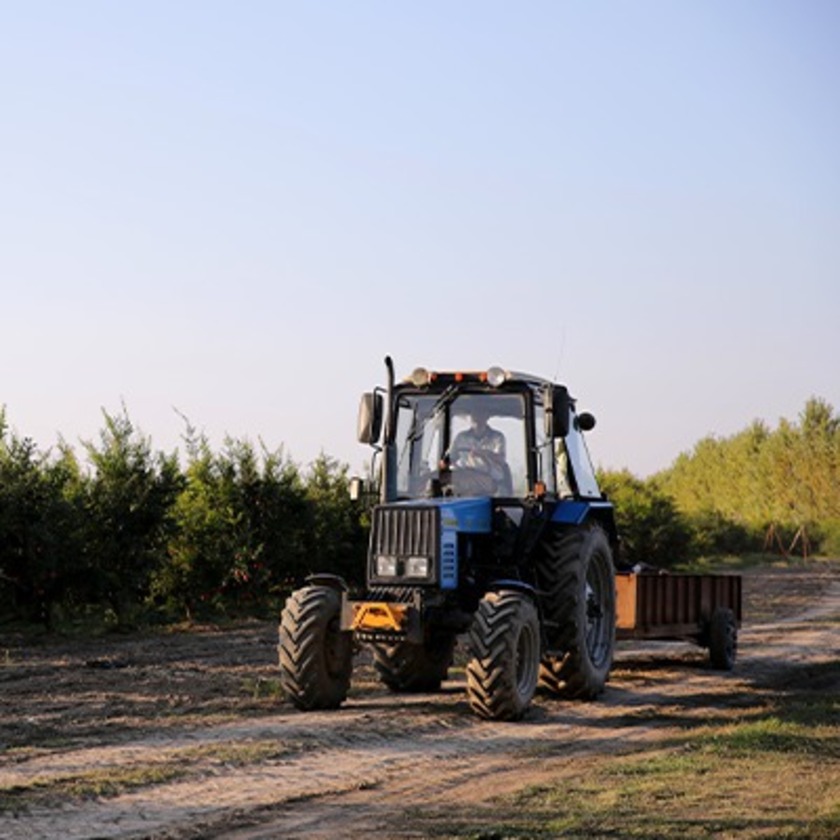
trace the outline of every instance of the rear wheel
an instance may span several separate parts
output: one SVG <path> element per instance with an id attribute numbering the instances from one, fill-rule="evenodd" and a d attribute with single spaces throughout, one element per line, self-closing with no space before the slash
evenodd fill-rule
<path id="1" fill-rule="evenodd" d="M 540 669 L 540 685 L 551 693 L 572 698 L 593 699 L 603 692 L 612 663 L 615 639 L 615 580 L 612 554 L 606 534 L 599 526 L 592 526 L 554 532 L 544 545 L 538 563 L 541 587 L 546 593 L 543 602 L 544 614 L 549 623 L 549 643 L 555 653 L 543 657 Z"/>
<path id="2" fill-rule="evenodd" d="M 718 607 L 714 611 L 710 620 L 708 632 L 710 661 L 713 668 L 720 670 L 733 670 L 737 652 L 737 623 L 733 612 L 730 608 Z"/>
<path id="3" fill-rule="evenodd" d="M 508 590 L 486 594 L 479 604 L 469 636 L 471 658 L 467 666 L 467 690 L 471 707 L 481 717 L 498 720 L 514 720 L 520 718 L 528 708 L 536 689 L 539 665 L 540 642 L 539 623 L 536 608 L 530 599 L 522 593 Z"/>
<path id="4" fill-rule="evenodd" d="M 412 644 L 404 642 L 389 646 L 379 644 L 373 645 L 374 666 L 382 682 L 393 692 L 414 692 L 437 691 L 442 683 L 447 677 L 456 640 L 454 635 L 448 634 L 438 636 L 434 636 L 424 644 Z"/>
<path id="5" fill-rule="evenodd" d="M 337 708 L 345 699 L 349 690 L 352 670 L 352 633 L 340 630 L 341 596 L 336 590 L 325 586 L 309 586 L 294 592 L 288 599 L 282 612 L 279 633 L 279 659 L 281 684 L 288 699 L 299 709 L 308 710 Z"/>

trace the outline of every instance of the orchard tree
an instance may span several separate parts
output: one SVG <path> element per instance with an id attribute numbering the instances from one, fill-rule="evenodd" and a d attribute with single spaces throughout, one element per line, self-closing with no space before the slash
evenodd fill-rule
<path id="1" fill-rule="evenodd" d="M 691 533 L 688 524 L 678 512 L 671 497 L 662 491 L 650 480 L 644 481 L 625 471 L 599 471 L 598 477 L 599 485 L 615 505 L 617 526 L 621 540 L 621 561 L 631 566 L 642 564 L 666 568 L 691 559 Z"/>
<path id="2" fill-rule="evenodd" d="M 18 437 L 8 432 L 2 412 L 0 412 L 0 596 L 7 610 L 51 626 L 54 608 L 71 599 L 81 578 L 77 502 L 79 487 L 79 469 L 73 453 L 62 447 L 59 459 L 51 459 L 49 453 L 41 454 L 31 439 Z"/>
<path id="3" fill-rule="evenodd" d="M 113 416 L 103 411 L 105 426 L 97 443 L 85 442 L 84 447 L 93 472 L 87 482 L 85 498 L 85 547 L 91 587 L 89 595 L 94 600 L 104 600 L 112 609 L 119 624 L 130 622 L 138 608 L 147 599 L 153 574 L 165 562 L 168 543 L 175 531 L 174 504 L 184 482 L 176 456 L 152 452 L 150 440 L 136 430 L 123 406 L 122 413 Z"/>
<path id="4" fill-rule="evenodd" d="M 348 467 L 322 453 L 311 466 L 306 482 L 306 493 L 310 504 L 311 528 L 308 542 L 309 548 L 305 566 L 309 572 L 325 571 L 344 576 L 350 583 L 361 583 L 365 576 L 366 529 L 362 525 L 363 510 L 350 499 L 349 490 Z"/>

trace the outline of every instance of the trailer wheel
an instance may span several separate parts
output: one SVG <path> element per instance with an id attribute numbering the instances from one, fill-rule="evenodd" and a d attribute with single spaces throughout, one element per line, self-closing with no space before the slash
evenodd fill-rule
<path id="1" fill-rule="evenodd" d="M 708 631 L 710 661 L 713 668 L 719 670 L 733 670 L 737 653 L 737 624 L 734 613 L 730 608 L 718 607 L 714 611 L 710 620 Z"/>
<path id="2" fill-rule="evenodd" d="M 538 563 L 541 588 L 547 593 L 543 601 L 544 615 L 549 623 L 549 642 L 555 653 L 543 657 L 540 669 L 540 685 L 554 695 L 582 699 L 593 699 L 603 692 L 611 667 L 615 641 L 615 575 L 611 549 L 605 533 L 599 526 L 592 526 L 554 532 L 543 546 Z"/>
<path id="3" fill-rule="evenodd" d="M 469 634 L 470 658 L 466 668 L 468 698 L 473 710 L 481 717 L 497 720 L 515 720 L 521 718 L 530 704 L 536 689 L 538 674 L 540 646 L 539 620 L 535 606 L 526 595 L 514 591 L 488 592 L 480 602 Z"/>
<path id="4" fill-rule="evenodd" d="M 282 612 L 279 633 L 279 647 L 280 681 L 286 696 L 299 710 L 336 709 L 346 698 L 350 685 L 352 666 L 352 633 L 340 629 L 341 598 L 338 592 L 330 587 L 314 585 L 297 590 L 289 597 Z"/>
<path id="5" fill-rule="evenodd" d="M 374 666 L 381 680 L 392 692 L 418 692 L 437 691 L 442 683 L 447 677 L 452 660 L 456 639 L 454 635 L 446 634 L 433 638 L 424 644 L 412 644 L 404 641 L 392 646 L 377 644 L 373 645 Z"/>

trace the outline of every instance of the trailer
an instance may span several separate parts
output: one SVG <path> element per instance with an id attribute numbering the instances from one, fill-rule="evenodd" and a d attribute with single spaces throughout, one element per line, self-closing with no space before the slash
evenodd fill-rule
<path id="1" fill-rule="evenodd" d="M 737 575 L 650 572 L 616 572 L 616 639 L 689 641 L 708 649 L 712 668 L 730 671 L 734 666 L 737 650 L 737 632 L 742 620 L 742 578 Z"/>

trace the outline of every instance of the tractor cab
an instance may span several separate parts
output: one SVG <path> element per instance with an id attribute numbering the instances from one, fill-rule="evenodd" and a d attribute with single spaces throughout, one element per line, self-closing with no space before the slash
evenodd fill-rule
<path id="1" fill-rule="evenodd" d="M 574 402 L 563 387 L 538 378 L 517 374 L 495 367 L 481 372 L 433 372 L 421 367 L 399 385 L 390 381 L 387 393 L 374 392 L 363 395 L 359 418 L 359 440 L 376 446 L 383 435 L 382 464 L 373 468 L 381 479 L 379 498 L 384 503 L 444 497 L 488 497 L 511 500 L 572 497 L 599 498 L 600 494 L 582 432 L 595 426 L 590 414 L 576 415 Z"/>

